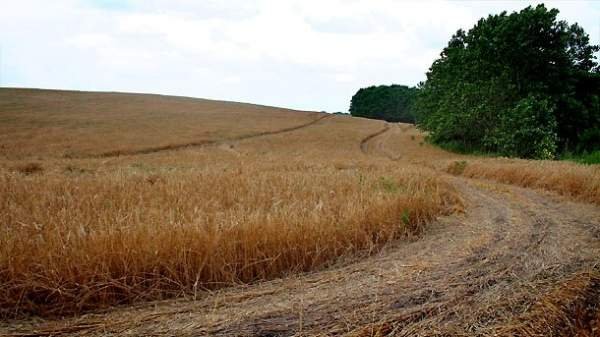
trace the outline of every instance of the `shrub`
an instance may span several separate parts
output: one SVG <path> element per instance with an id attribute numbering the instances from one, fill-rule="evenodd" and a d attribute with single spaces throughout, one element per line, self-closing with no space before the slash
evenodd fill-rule
<path id="1" fill-rule="evenodd" d="M 556 131 L 557 123 L 553 114 L 554 108 L 548 99 L 532 96 L 530 96 L 517 103 L 515 107 L 506 111 L 500 118 L 500 122 L 497 129 L 484 139 L 488 144 L 487 148 L 495 148 L 498 153 L 503 155 L 539 159 L 553 159 L 556 154 L 558 137 Z"/>
<path id="2" fill-rule="evenodd" d="M 591 151 L 593 152 L 600 149 L 600 128 L 590 128 L 583 131 L 579 137 L 579 141 L 577 145 L 577 152 L 581 152 L 586 151 L 590 152 Z"/>

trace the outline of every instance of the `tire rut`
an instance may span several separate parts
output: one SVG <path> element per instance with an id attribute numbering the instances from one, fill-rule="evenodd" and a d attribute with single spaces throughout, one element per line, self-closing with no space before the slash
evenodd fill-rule
<path id="1" fill-rule="evenodd" d="M 166 151 L 180 150 L 193 147 L 216 146 L 226 143 L 235 142 L 260 137 L 280 134 L 294 131 L 308 127 L 328 118 L 334 117 L 330 114 L 325 114 L 309 122 L 302 124 L 290 127 L 272 131 L 265 131 L 257 133 L 238 136 L 226 139 L 214 140 L 208 140 L 178 144 L 173 144 L 161 146 L 144 148 L 135 150 L 119 150 L 109 151 L 98 154 L 82 156 L 70 156 L 69 158 L 83 159 L 88 158 L 108 158 L 124 156 L 128 156 L 148 154 Z"/>
<path id="2" fill-rule="evenodd" d="M 398 124 L 393 124 L 386 122 L 382 129 L 374 133 L 369 135 L 360 141 L 360 146 L 361 150 L 364 154 L 376 156 L 384 157 L 392 161 L 399 161 L 403 157 L 400 155 L 396 155 L 387 150 L 385 146 L 387 140 L 391 137 L 394 132 L 405 132 L 406 130 Z"/>
<path id="3" fill-rule="evenodd" d="M 365 154 L 371 154 L 372 152 L 371 148 L 370 148 L 369 144 L 378 137 L 387 132 L 390 130 L 390 125 L 386 121 L 383 128 L 378 131 L 367 136 L 360 141 L 360 147 L 361 151 Z"/>

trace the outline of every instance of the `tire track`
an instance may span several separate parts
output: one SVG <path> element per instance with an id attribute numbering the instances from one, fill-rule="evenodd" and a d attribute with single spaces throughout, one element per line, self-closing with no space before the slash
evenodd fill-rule
<path id="1" fill-rule="evenodd" d="M 372 150 L 370 149 L 369 144 L 378 137 L 382 135 L 390 130 L 390 124 L 386 122 L 381 130 L 369 135 L 362 139 L 360 143 L 360 147 L 361 151 L 365 154 L 372 154 Z"/>
<path id="2" fill-rule="evenodd" d="M 315 124 L 325 119 L 333 117 L 331 114 L 326 114 L 308 122 L 303 124 L 272 131 L 265 131 L 257 133 L 238 136 L 226 139 L 198 141 L 180 144 L 172 144 L 161 146 L 151 147 L 134 150 L 117 150 L 109 151 L 98 154 L 79 156 L 70 156 L 69 158 L 79 159 L 94 158 L 108 158 L 124 156 L 128 156 L 148 154 L 166 151 L 180 150 L 192 147 L 217 146 L 225 143 L 234 142 L 266 136 L 275 135 L 283 133 L 290 132 L 305 128 Z"/>
<path id="3" fill-rule="evenodd" d="M 403 130 L 399 124 L 391 124 L 386 122 L 384 128 L 366 137 L 361 141 L 360 146 L 361 150 L 364 154 L 373 155 L 378 155 L 386 158 L 392 161 L 397 161 L 402 159 L 402 155 L 396 155 L 385 148 L 385 144 L 387 140 L 391 137 L 393 133 L 398 132 L 403 132 Z"/>
<path id="4" fill-rule="evenodd" d="M 491 222 L 493 230 L 492 239 L 484 239 L 485 243 L 474 249 L 468 257 L 448 264 L 448 268 L 440 269 L 438 273 L 408 292 L 416 295 L 403 296 L 392 307 L 418 307 L 409 312 L 383 319 L 376 323 L 359 325 L 349 336 L 405 336 L 471 335 L 484 336 L 545 335 L 596 335 L 600 329 L 600 308 L 597 303 L 600 290 L 600 213 L 592 206 L 552 199 L 534 190 L 477 179 L 464 178 L 451 180 L 457 189 L 467 185 L 487 186 L 490 191 L 474 190 L 461 194 L 481 201 L 498 216 L 489 216 L 481 225 Z M 455 284 L 463 289 L 448 299 L 448 289 L 435 284 L 441 279 L 446 284 Z M 384 151 L 371 151 L 363 152 L 393 159 Z M 381 136 L 377 148 L 382 149 L 384 140 Z M 475 219 L 486 219 L 480 213 Z M 428 289 L 424 292 L 416 292 L 420 288 Z M 548 319 L 548 311 L 553 313 Z"/>

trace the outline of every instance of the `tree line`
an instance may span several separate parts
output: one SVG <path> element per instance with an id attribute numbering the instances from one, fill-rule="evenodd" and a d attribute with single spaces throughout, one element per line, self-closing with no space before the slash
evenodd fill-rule
<path id="1" fill-rule="evenodd" d="M 417 92 L 417 88 L 400 85 L 381 85 L 379 86 L 373 86 L 359 89 L 357 93 L 352 97 L 349 111 L 352 116 L 369 118 L 385 120 L 391 122 L 415 123 L 415 117 L 413 111 L 413 107 Z"/>
<path id="2" fill-rule="evenodd" d="M 457 30 L 426 74 L 426 81 L 419 84 L 417 89 L 412 89 L 408 99 L 376 93 L 375 87 L 362 89 L 352 98 L 351 113 L 358 116 L 368 111 L 368 117 L 387 116 L 384 112 L 374 113 L 373 109 L 397 105 L 403 107 L 402 113 L 410 115 L 420 128 L 428 132 L 430 141 L 451 149 L 469 152 L 490 152 L 502 155 L 527 158 L 550 159 L 566 152 L 577 153 L 600 150 L 600 71 L 595 54 L 600 48 L 590 43 L 588 34 L 577 24 L 572 24 L 556 19 L 559 11 L 540 5 L 509 14 L 505 12 L 480 19 L 469 31 Z M 352 110 L 356 100 L 361 103 Z"/>

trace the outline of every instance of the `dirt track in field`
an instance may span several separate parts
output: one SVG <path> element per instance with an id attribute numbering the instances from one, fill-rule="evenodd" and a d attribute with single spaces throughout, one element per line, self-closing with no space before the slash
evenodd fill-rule
<path id="1" fill-rule="evenodd" d="M 401 160 L 403 154 L 397 148 L 395 151 L 386 146 L 390 137 L 400 134 L 405 131 L 406 126 L 402 126 L 398 124 L 385 123 L 383 128 L 379 131 L 366 137 L 361 142 L 360 146 L 362 152 L 366 154 L 385 157 L 393 161 Z"/>
<path id="2" fill-rule="evenodd" d="M 383 144 L 381 140 L 384 134 L 388 133 L 390 129 L 389 123 L 385 123 L 382 129 L 374 133 L 369 135 L 362 140 L 361 139 L 360 148 L 363 153 L 368 154 L 375 155 L 374 149 L 380 149 L 382 144 Z"/>
<path id="3" fill-rule="evenodd" d="M 127 151 L 119 150 L 105 152 L 97 155 L 80 157 L 83 158 L 96 158 L 94 157 L 105 158 L 129 155 L 136 155 L 147 154 L 165 151 L 178 150 L 194 147 L 205 146 L 216 146 L 233 142 L 266 136 L 280 134 L 305 128 L 317 123 L 324 119 L 332 117 L 334 115 L 326 114 L 320 114 L 316 118 L 309 122 L 302 124 L 290 127 L 272 131 L 265 131 L 251 134 L 243 135 L 227 139 L 215 140 L 209 140 L 179 144 L 174 144 Z"/>
<path id="4" fill-rule="evenodd" d="M 596 206 L 572 202 L 552 194 L 485 181 L 447 177 L 458 188 L 465 200 L 466 213 L 439 218 L 420 239 L 393 243 L 376 255 L 365 259 L 341 262 L 328 270 L 252 285 L 231 288 L 193 298 L 156 302 L 73 318 L 62 321 L 24 322 L 0 326 L 0 335 L 26 336 L 73 335 L 100 336 L 371 336 L 515 336 L 531 335 L 550 336 L 599 336 L 600 332 L 600 211 Z M 363 153 L 395 160 L 402 157 L 404 149 L 386 146 L 390 137 L 406 131 L 401 125 L 387 125 L 360 143 Z"/>

